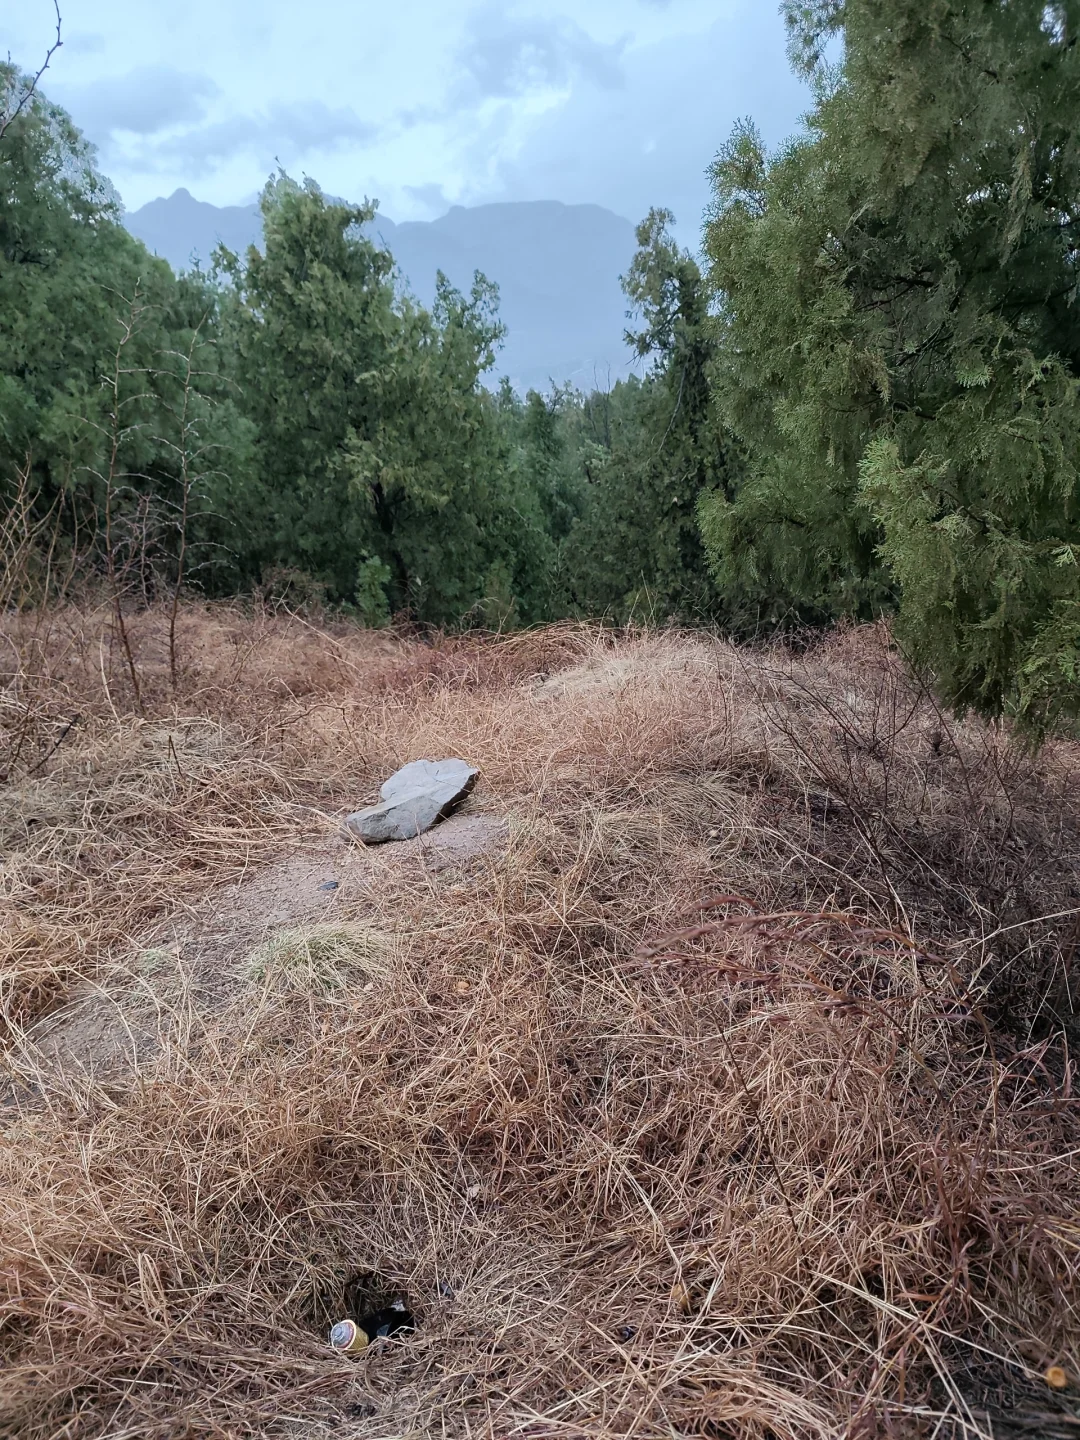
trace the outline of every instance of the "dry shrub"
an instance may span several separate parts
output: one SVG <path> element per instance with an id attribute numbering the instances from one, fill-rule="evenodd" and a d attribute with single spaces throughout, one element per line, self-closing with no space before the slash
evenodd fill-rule
<path id="1" fill-rule="evenodd" d="M 501 641 L 325 634 L 283 618 L 203 612 L 188 615 L 183 724 L 162 690 L 151 718 L 113 717 L 89 668 L 67 667 L 64 684 L 93 717 L 3 803 L 20 900 L 35 924 L 77 923 L 95 940 L 78 965 L 115 958 L 150 915 L 311 832 L 313 819 L 365 798 L 390 767 L 421 755 L 465 754 L 483 769 L 474 802 L 511 818 L 510 850 L 441 881 L 404 867 L 332 925 L 277 933 L 249 962 L 247 985 L 223 1011 L 175 998 L 159 1056 L 126 1085 L 47 1077 L 24 1034 L 9 1068 L 39 1086 L 34 1102 L 8 1110 L 0 1192 L 0 1432 L 29 1437 L 297 1434 L 612 1437 L 842 1437 L 1073 1433 L 1075 1393 L 1051 1394 L 1039 1374 L 1051 1362 L 1078 1374 L 1076 1118 L 1066 1034 L 1074 1025 L 1061 970 L 1067 967 L 1080 848 L 1076 747 L 1020 752 L 1000 730 L 948 721 L 906 674 L 880 631 L 844 633 L 798 657 L 677 636 L 612 636 L 570 627 Z M 409 1292 L 419 1332 L 355 1362 L 327 1354 L 324 1336 L 350 1276 L 374 1270 Z M 19 813 L 54 817 L 19 839 Z M 136 635 L 150 655 L 154 617 Z"/>
<path id="2" fill-rule="evenodd" d="M 983 984 L 994 1019 L 1027 1034 L 1073 1025 L 1067 968 L 1075 945 L 1080 902 L 1080 785 L 1075 742 L 1051 742 L 1035 755 L 1016 743 L 1004 726 L 957 721 L 943 712 L 926 689 L 914 682 L 883 627 L 845 631 L 798 662 L 763 667 L 755 679 L 760 742 L 769 764 L 758 772 L 768 789 L 778 788 L 773 811 L 781 843 L 799 858 L 798 883 L 786 892 L 794 897 L 838 893 L 853 905 L 892 908 L 925 933 L 963 945 Z M 790 804 L 795 787 L 802 790 L 797 807 Z"/>

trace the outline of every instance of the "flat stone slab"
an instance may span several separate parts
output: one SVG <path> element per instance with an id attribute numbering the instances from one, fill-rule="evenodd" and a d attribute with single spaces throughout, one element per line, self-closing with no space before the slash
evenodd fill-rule
<path id="1" fill-rule="evenodd" d="M 471 791 L 480 771 L 459 759 L 447 759 L 438 761 L 418 760 L 406 765 L 384 782 L 380 789 L 382 802 L 349 815 L 344 823 L 351 835 L 369 845 L 415 838 L 451 812 Z"/>

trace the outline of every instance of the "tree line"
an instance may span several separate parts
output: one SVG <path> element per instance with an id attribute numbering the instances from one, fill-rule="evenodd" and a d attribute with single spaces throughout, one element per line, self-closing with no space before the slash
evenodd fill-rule
<path id="1" fill-rule="evenodd" d="M 437 625 L 519 626 L 570 615 L 714 624 L 741 636 L 892 615 L 895 635 L 952 707 L 1012 718 L 1039 735 L 1080 716 L 1080 0 L 788 0 L 791 61 L 809 81 L 813 102 L 800 133 L 771 155 L 751 122 L 739 123 L 715 159 L 699 262 L 673 240 L 671 215 L 656 209 L 637 227 L 638 250 L 623 282 L 645 375 L 590 394 L 555 385 L 545 394 L 484 386 L 502 336 L 495 288 L 479 275 L 466 295 L 441 278 L 430 309 L 411 298 L 371 232 L 372 206 L 343 204 L 280 173 L 262 192 L 263 245 L 177 276 L 122 228 L 118 201 L 71 118 L 36 92 L 0 137 L 0 481 L 25 524 L 52 524 L 38 569 L 54 578 L 75 555 L 110 580 L 119 610 L 189 586 L 211 594 L 272 591 L 298 603 L 316 594 L 376 625 L 397 616 Z M 9 94 L 21 81 L 10 65 L 0 75 Z"/>

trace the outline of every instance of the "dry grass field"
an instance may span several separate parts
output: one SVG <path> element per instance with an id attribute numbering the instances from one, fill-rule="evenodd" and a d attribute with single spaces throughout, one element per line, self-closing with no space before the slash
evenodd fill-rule
<path id="1" fill-rule="evenodd" d="M 1061 742 L 1028 754 L 1000 728 L 949 719 L 910 678 L 882 629 L 842 632 L 804 651 L 741 650 L 709 637 L 564 627 L 507 637 L 415 638 L 293 616 L 190 604 L 179 615 L 176 676 L 170 674 L 167 613 L 130 617 L 131 666 L 105 612 L 86 604 L 0 620 L 0 1054 L 0 1435 L 27 1440 L 272 1436 L 794 1440 L 1080 1436 L 1080 1194 L 1072 992 L 1080 931 L 1080 747 Z M 344 838 L 340 820 L 406 760 L 450 756 L 477 763 L 482 777 L 462 812 L 418 841 L 368 851 Z M 324 1340 L 348 1282 L 407 1291 L 419 1328 L 356 1359 L 332 1354 Z"/>

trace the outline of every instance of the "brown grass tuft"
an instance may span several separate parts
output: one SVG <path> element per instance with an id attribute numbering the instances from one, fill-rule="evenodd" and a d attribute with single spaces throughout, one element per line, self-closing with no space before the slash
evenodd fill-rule
<path id="1" fill-rule="evenodd" d="M 1047 1377 L 1079 1373 L 1072 966 L 1080 930 L 1080 753 L 1064 742 L 1027 754 L 1000 729 L 949 720 L 910 679 L 881 630 L 846 631 L 797 657 L 692 636 L 603 633 L 570 625 L 509 638 L 407 638 L 213 606 L 181 613 L 181 684 L 170 687 L 165 617 L 151 610 L 129 623 L 146 716 L 137 716 L 102 614 L 75 609 L 8 619 L 8 780 L 0 792 L 6 920 L 0 968 L 0 1035 L 9 1074 L 0 1162 L 0 1433 L 27 1437 L 334 1436 L 728 1437 L 732 1440 L 1074 1434 L 1076 1395 Z M 482 767 L 470 808 L 509 820 L 508 840 L 439 869 L 419 849 L 355 856 L 328 847 L 340 816 L 405 760 L 457 753 Z M 55 1062 L 66 997 L 103 993 L 125 1021 L 150 1003 L 156 1035 L 124 1071 Z M 350 1277 L 373 1271 L 409 1293 L 418 1333 L 350 1360 L 330 1354 L 324 1338 Z M 260 873 L 290 873 L 290 858 L 354 875 L 315 920 L 282 888 L 283 919 L 256 912 Z M 232 977 L 214 989 L 196 978 L 209 967 Z M 251 925 L 222 929 L 231 904 Z"/>

